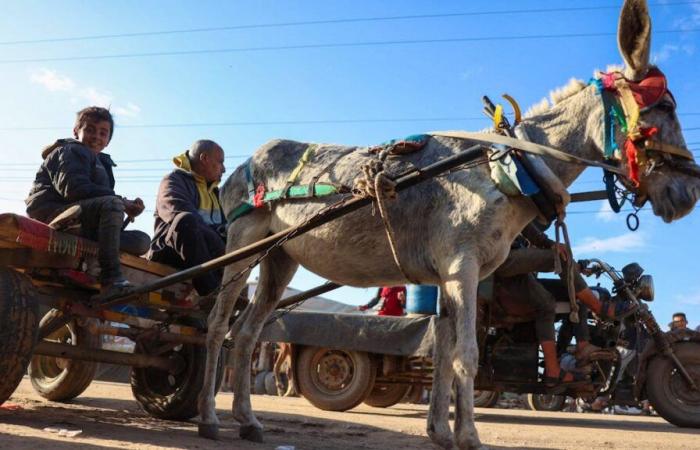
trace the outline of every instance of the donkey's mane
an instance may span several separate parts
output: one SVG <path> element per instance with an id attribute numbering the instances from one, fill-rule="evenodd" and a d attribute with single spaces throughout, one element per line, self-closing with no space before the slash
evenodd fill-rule
<path id="1" fill-rule="evenodd" d="M 583 90 L 588 85 L 580 79 L 572 78 L 565 86 L 552 90 L 549 94 L 549 99 L 545 97 L 528 109 L 525 115 L 526 118 L 536 116 L 544 113 L 551 109 L 555 105 Z"/>

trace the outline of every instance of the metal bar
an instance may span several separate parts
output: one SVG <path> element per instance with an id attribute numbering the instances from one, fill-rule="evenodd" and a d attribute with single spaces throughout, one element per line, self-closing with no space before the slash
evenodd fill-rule
<path id="1" fill-rule="evenodd" d="M 343 285 L 332 282 L 326 282 L 324 284 L 308 290 L 285 298 L 281 300 L 277 307 L 278 309 L 287 307 L 300 302 L 308 299 L 315 296 L 323 294 L 336 289 Z"/>
<path id="2" fill-rule="evenodd" d="M 597 200 L 603 200 L 607 199 L 607 194 L 605 190 L 599 190 L 597 191 L 582 192 L 574 193 L 570 194 L 570 199 L 571 203 L 580 202 L 592 201 Z"/>
<path id="3" fill-rule="evenodd" d="M 152 335 L 153 340 L 161 342 L 188 344 L 205 346 L 205 337 L 203 334 L 199 335 L 187 335 L 168 332 L 153 332 L 149 330 L 141 330 L 130 328 L 115 327 L 103 325 L 101 326 L 89 326 L 88 330 L 91 334 L 100 335 L 108 335 L 126 337 L 135 341 L 142 335 Z"/>
<path id="4" fill-rule="evenodd" d="M 34 354 L 54 357 L 96 362 L 124 365 L 140 368 L 155 368 L 175 373 L 178 369 L 177 361 L 167 358 L 142 354 L 135 354 L 99 349 L 88 349 L 65 344 L 61 344 L 47 341 L 41 341 L 35 346 Z"/>
<path id="5" fill-rule="evenodd" d="M 152 283 L 142 285 L 127 294 L 115 295 L 104 299 L 101 307 L 108 307 L 127 302 L 131 297 L 160 289 L 170 285 L 190 279 L 205 272 L 222 267 L 255 255 L 271 247 L 279 240 L 294 230 L 298 230 L 295 237 L 302 234 L 367 205 L 373 202 L 373 197 L 357 197 L 350 200 L 339 208 L 329 210 L 313 218 L 302 225 L 290 227 L 254 243 L 213 259 L 207 262 L 164 277 Z M 400 191 L 413 186 L 448 170 L 475 160 L 484 154 L 482 146 L 477 144 L 459 153 L 420 169 L 413 170 L 407 174 L 396 179 L 395 191 Z"/>

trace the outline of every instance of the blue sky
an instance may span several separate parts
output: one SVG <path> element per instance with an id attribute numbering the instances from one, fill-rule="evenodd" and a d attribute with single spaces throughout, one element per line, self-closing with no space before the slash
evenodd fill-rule
<path id="1" fill-rule="evenodd" d="M 620 62 L 615 35 L 619 2 L 519 1 L 516 11 L 494 2 L 351 1 L 241 1 L 129 1 L 96 3 L 85 1 L 3 1 L 4 14 L 0 18 L 0 153 L 0 210 L 20 213 L 40 157 L 40 149 L 57 138 L 69 136 L 75 111 L 90 104 L 110 105 L 118 124 L 109 151 L 117 162 L 117 191 L 124 196 L 142 196 L 148 209 L 135 226 L 150 232 L 157 182 L 172 167 L 168 159 L 202 137 L 216 140 L 225 148 L 229 173 L 267 139 L 282 137 L 308 141 L 366 145 L 433 129 L 480 129 L 489 125 L 481 116 L 480 96 L 487 94 L 496 99 L 503 91 L 513 95 L 525 109 L 573 77 L 588 79 L 595 70 Z M 652 308 L 664 325 L 675 310 L 685 310 L 692 326 L 700 325 L 700 280 L 697 262 L 699 213 L 695 212 L 670 226 L 647 212 L 640 213 L 641 227 L 635 234 L 627 231 L 623 215 L 612 215 L 601 201 L 571 206 L 568 223 L 578 258 L 598 256 L 619 267 L 635 259 L 656 277 L 657 299 Z M 653 58 L 667 74 L 690 148 L 700 155 L 700 81 L 697 76 L 700 59 L 700 2 L 650 2 L 655 32 L 652 41 Z M 326 296 L 357 305 L 370 297 L 374 291 L 344 288 Z M 601 172 L 589 168 L 570 191 L 601 189 Z M 291 286 L 306 289 L 323 281 L 302 270 Z M 572 11 L 561 8 L 591 8 Z"/>

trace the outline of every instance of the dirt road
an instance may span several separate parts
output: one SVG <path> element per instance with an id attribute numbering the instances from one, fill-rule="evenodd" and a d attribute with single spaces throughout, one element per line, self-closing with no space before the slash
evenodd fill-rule
<path id="1" fill-rule="evenodd" d="M 253 396 L 253 405 L 266 428 L 265 444 L 255 444 L 240 440 L 230 412 L 231 394 L 223 393 L 217 397 L 217 407 L 222 424 L 221 441 L 208 441 L 197 437 L 196 424 L 162 421 L 151 418 L 141 411 L 132 397 L 129 385 L 96 382 L 80 397 L 70 404 L 48 403 L 34 393 L 26 378 L 9 402 L 18 406 L 17 410 L 0 409 L 0 449 L 27 450 L 50 449 L 54 450 L 147 449 L 218 449 L 267 450 L 282 445 L 294 446 L 296 450 L 332 449 L 345 450 L 353 449 L 404 450 L 432 448 L 424 430 L 427 407 L 423 405 L 400 405 L 394 408 L 382 409 L 361 406 L 346 413 L 331 413 L 315 409 L 303 399 Z M 700 448 L 700 430 L 678 429 L 657 417 L 608 416 L 567 413 L 544 413 L 519 410 L 477 409 L 477 426 L 483 442 L 493 449 L 681 449 Z M 65 437 L 43 430 L 48 427 L 82 430 L 76 437 Z"/>

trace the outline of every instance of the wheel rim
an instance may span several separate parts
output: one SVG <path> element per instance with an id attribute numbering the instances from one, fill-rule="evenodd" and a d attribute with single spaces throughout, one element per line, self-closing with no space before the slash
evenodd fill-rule
<path id="1" fill-rule="evenodd" d="M 186 384 L 192 374 L 193 368 L 191 362 L 194 358 L 194 350 L 192 346 L 180 344 L 167 352 L 159 355 L 160 357 L 177 358 L 182 362 L 182 369 L 176 373 L 172 373 L 168 371 L 154 368 L 143 368 L 139 369 L 143 376 L 143 380 L 148 390 L 155 394 L 165 397 L 173 395 Z M 149 349 L 145 349 L 147 354 L 152 354 Z"/>
<path id="2" fill-rule="evenodd" d="M 353 380 L 355 373 L 354 374 L 355 361 L 351 354 L 338 350 L 323 350 L 316 353 L 312 360 L 312 380 L 319 390 L 328 395 L 336 395 L 347 389 Z"/>
<path id="3" fill-rule="evenodd" d="M 559 397 L 555 395 L 547 394 L 535 394 L 536 402 L 542 407 L 546 409 L 553 409 L 557 405 L 559 401 Z"/>
<path id="4" fill-rule="evenodd" d="M 32 374 L 33 378 L 47 382 L 54 380 L 61 376 L 68 369 L 70 362 L 68 359 L 49 356 L 38 355 L 33 357 L 32 366 Z M 71 326 L 67 324 L 52 333 L 44 339 L 45 341 L 70 345 L 74 345 L 77 338 Z"/>
<path id="5" fill-rule="evenodd" d="M 668 382 L 666 385 L 668 393 L 678 402 L 691 408 L 696 408 L 700 407 L 700 391 L 696 390 L 692 390 L 679 370 L 672 364 Z M 686 370 L 693 380 L 696 386 L 700 386 L 700 363 L 691 363 L 683 360 L 682 362 Z"/>

